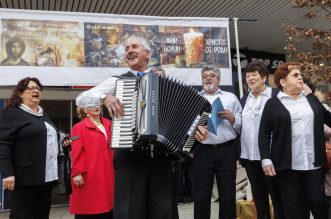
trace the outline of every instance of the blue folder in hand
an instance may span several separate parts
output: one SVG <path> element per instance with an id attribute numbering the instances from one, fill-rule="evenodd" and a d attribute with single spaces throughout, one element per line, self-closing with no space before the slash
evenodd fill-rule
<path id="1" fill-rule="evenodd" d="M 220 123 L 221 123 L 222 119 L 217 113 L 225 110 L 222 103 L 219 97 L 213 102 L 212 106 L 212 110 L 211 115 L 208 119 L 207 124 L 208 131 L 216 135 L 217 135 L 217 128 Z"/>

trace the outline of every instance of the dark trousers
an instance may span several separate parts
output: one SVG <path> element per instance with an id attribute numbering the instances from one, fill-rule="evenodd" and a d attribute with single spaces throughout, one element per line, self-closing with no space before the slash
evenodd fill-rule
<path id="1" fill-rule="evenodd" d="M 194 190 L 194 159 L 190 158 L 186 158 L 184 165 L 184 171 L 185 187 L 186 191 L 185 193 L 187 197 L 193 199 L 195 195 Z"/>
<path id="2" fill-rule="evenodd" d="M 327 219 L 331 219 L 331 196 L 327 196 L 327 198 L 329 206 L 329 218 Z"/>
<path id="3" fill-rule="evenodd" d="M 48 219 L 50 210 L 51 202 L 51 195 L 52 191 L 53 183 L 46 183 L 45 185 L 39 186 L 33 186 L 17 187 L 9 194 L 10 206 L 10 214 L 9 219 Z"/>
<path id="4" fill-rule="evenodd" d="M 156 157 L 152 158 L 148 155 L 137 152 L 127 151 L 115 151 L 114 159 L 115 183 L 114 215 L 114 219 L 172 219 L 174 214 L 174 207 L 178 207 L 173 202 L 175 201 L 173 183 L 174 185 L 171 162 L 161 157 Z"/>
<path id="5" fill-rule="evenodd" d="M 191 202 L 192 202 L 194 195 L 193 182 L 194 184 L 193 173 L 193 159 L 188 157 L 186 157 L 184 161 L 174 161 L 173 164 L 174 174 L 176 185 L 176 199 L 178 203 L 184 202 L 182 203 Z"/>
<path id="6" fill-rule="evenodd" d="M 113 219 L 113 215 L 112 211 L 110 212 L 99 214 L 89 214 L 91 215 L 76 214 L 74 218 L 77 219 Z"/>
<path id="7" fill-rule="evenodd" d="M 179 216 L 177 204 L 177 196 L 176 185 L 177 181 L 176 179 L 175 172 L 174 168 L 172 169 L 173 173 L 173 187 L 172 204 L 173 204 L 172 209 L 172 219 L 179 219 Z"/>
<path id="8" fill-rule="evenodd" d="M 314 219 L 328 219 L 328 204 L 326 196 L 324 187 L 325 181 L 325 174 L 324 167 L 316 170 L 302 171 L 290 170 L 276 171 L 276 177 L 277 183 L 282 196 L 283 206 L 285 215 L 284 219 L 298 219 L 307 218 L 307 213 L 310 209 Z"/>
<path id="9" fill-rule="evenodd" d="M 236 204 L 235 200 L 236 196 L 236 154 L 236 146 L 233 144 L 227 144 L 217 148 L 213 147 L 209 147 L 199 144 L 196 149 L 194 165 L 195 167 L 195 188 L 194 211 L 194 219 L 210 219 L 211 196 L 214 179 L 215 174 L 219 193 L 219 219 L 236 219 Z"/>
<path id="10" fill-rule="evenodd" d="M 183 162 L 178 160 L 179 161 L 173 161 L 172 165 L 173 165 L 174 178 L 175 182 L 176 198 L 176 199 L 179 203 L 185 196 L 185 187 L 184 170 L 184 166 Z"/>
<path id="11" fill-rule="evenodd" d="M 274 219 L 284 219 L 284 213 L 281 200 L 281 196 L 274 178 L 269 176 L 265 175 L 262 168 L 261 161 L 251 161 L 246 159 L 242 159 L 242 164 L 246 171 L 249 180 L 251 184 L 252 193 L 256 208 L 257 214 L 257 219 L 270 219 L 269 194 L 270 194 L 272 201 L 274 212 Z"/>

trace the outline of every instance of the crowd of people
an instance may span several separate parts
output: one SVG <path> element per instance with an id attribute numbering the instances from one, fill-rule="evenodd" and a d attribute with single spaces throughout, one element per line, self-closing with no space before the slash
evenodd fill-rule
<path id="1" fill-rule="evenodd" d="M 195 136 L 196 142 L 187 157 L 184 166 L 178 161 L 174 162 L 165 154 L 155 152 L 152 156 L 144 150 L 150 150 L 149 146 L 131 150 L 112 150 L 111 145 L 111 121 L 101 116 L 101 105 L 105 106 L 113 119 L 121 118 L 124 113 L 124 105 L 115 95 L 115 83 L 120 78 L 133 78 L 156 73 L 163 77 L 166 73 L 160 69 L 150 69 L 148 65 L 151 55 L 151 48 L 144 38 L 132 36 L 125 40 L 125 58 L 130 70 L 122 75 L 110 77 L 95 87 L 83 92 L 76 98 L 77 114 L 81 121 L 74 125 L 70 134 L 71 138 L 66 138 L 60 143 L 58 131 L 40 105 L 43 87 L 37 78 L 28 77 L 19 81 L 0 116 L 0 172 L 3 177 L 3 188 L 10 190 L 10 218 L 23 219 L 44 219 L 49 217 L 52 189 L 59 177 L 58 170 L 58 154 L 62 147 L 71 147 L 71 177 L 70 212 L 78 219 L 178 219 L 177 202 L 194 201 L 194 219 L 210 219 L 212 189 L 215 177 L 219 195 L 219 219 L 236 219 L 236 172 L 238 159 L 245 169 L 250 182 L 258 219 L 296 219 L 309 218 L 310 213 L 317 219 L 325 219 L 329 218 L 328 201 L 325 192 L 325 175 L 327 164 L 325 149 L 325 137 L 328 129 L 324 125 L 331 126 L 331 114 L 311 91 L 306 91 L 299 63 L 284 63 L 276 71 L 274 77 L 277 88 L 267 87 L 268 70 L 263 62 L 255 61 L 248 64 L 245 70 L 246 82 L 250 90 L 239 100 L 235 95 L 220 89 L 221 73 L 218 67 L 213 65 L 205 65 L 201 71 L 202 90 L 200 94 L 212 104 L 212 119 L 208 120 L 208 126 L 198 126 Z M 176 193 L 187 196 L 188 200 L 176 200 Z M 181 184 L 186 177 L 187 187 L 176 186 Z M 273 212 L 269 206 L 269 195 L 271 197 Z M 210 123 L 214 126 L 213 130 L 209 129 Z"/>

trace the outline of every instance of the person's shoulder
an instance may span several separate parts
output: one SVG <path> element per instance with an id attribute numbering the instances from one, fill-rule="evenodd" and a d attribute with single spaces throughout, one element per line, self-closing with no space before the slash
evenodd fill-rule
<path id="1" fill-rule="evenodd" d="M 247 92 L 243 94 L 243 96 L 238 100 L 242 101 L 246 101 L 250 93 L 251 92 Z"/>
<path id="2" fill-rule="evenodd" d="M 221 94 L 227 97 L 238 100 L 239 101 L 238 97 L 234 94 L 234 93 L 222 90 L 221 89 Z"/>
<path id="3" fill-rule="evenodd" d="M 274 106 L 279 104 L 280 103 L 281 103 L 278 97 L 276 96 L 278 95 L 274 96 L 271 97 L 267 100 L 265 105 L 268 106 Z"/>
<path id="4" fill-rule="evenodd" d="M 11 107 L 7 109 L 2 111 L 1 112 L 0 116 L 1 120 L 9 120 L 13 122 L 16 120 L 20 120 L 23 118 L 20 115 L 22 110 L 21 110 L 18 108 Z"/>
<path id="5" fill-rule="evenodd" d="M 234 95 L 234 96 L 236 95 L 231 92 L 227 91 L 221 89 L 220 92 L 221 94 L 226 95 Z"/>
<path id="6" fill-rule="evenodd" d="M 14 107 L 9 107 L 9 108 L 2 111 L 2 114 L 9 115 L 15 114 L 19 114 L 21 111 L 21 109 Z"/>
<path id="7" fill-rule="evenodd" d="M 111 124 L 111 120 L 108 119 L 104 117 L 101 117 L 102 123 L 108 125 L 109 124 L 110 125 Z"/>
<path id="8" fill-rule="evenodd" d="M 81 120 L 75 124 L 73 125 L 72 130 L 82 129 L 81 128 L 83 125 L 84 127 L 84 120 L 85 119 Z"/>
<path id="9" fill-rule="evenodd" d="M 47 118 L 49 118 L 48 114 L 43 110 L 43 116 Z"/>
<path id="10" fill-rule="evenodd" d="M 310 99 L 315 101 L 319 101 L 317 97 L 318 96 L 316 96 L 312 93 L 309 94 L 305 96 L 307 97 L 305 98 Z"/>
<path id="11" fill-rule="evenodd" d="M 21 58 L 20 57 L 20 61 L 18 65 L 26 66 L 30 66 L 30 63 L 29 63 L 23 59 Z"/>
<path id="12" fill-rule="evenodd" d="M 318 98 L 318 97 L 311 93 L 307 95 L 306 96 L 306 97 L 310 105 L 319 106 L 323 107 L 324 108 L 325 108 Z"/>

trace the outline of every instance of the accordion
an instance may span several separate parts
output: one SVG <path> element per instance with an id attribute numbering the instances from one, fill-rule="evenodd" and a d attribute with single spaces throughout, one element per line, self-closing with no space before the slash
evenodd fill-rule
<path id="1" fill-rule="evenodd" d="M 198 94 L 198 91 L 175 80 L 163 77 L 153 73 L 148 73 L 141 77 L 121 78 L 117 80 L 115 95 L 124 104 L 124 116 L 120 118 L 114 118 L 112 124 L 112 142 L 111 147 L 114 149 L 139 149 L 149 152 L 153 158 L 154 153 L 169 155 L 175 155 L 175 157 L 182 158 L 183 153 L 188 152 L 195 142 L 195 133 L 198 125 L 204 125 L 209 117 L 211 110 L 211 106 L 207 99 Z"/>

